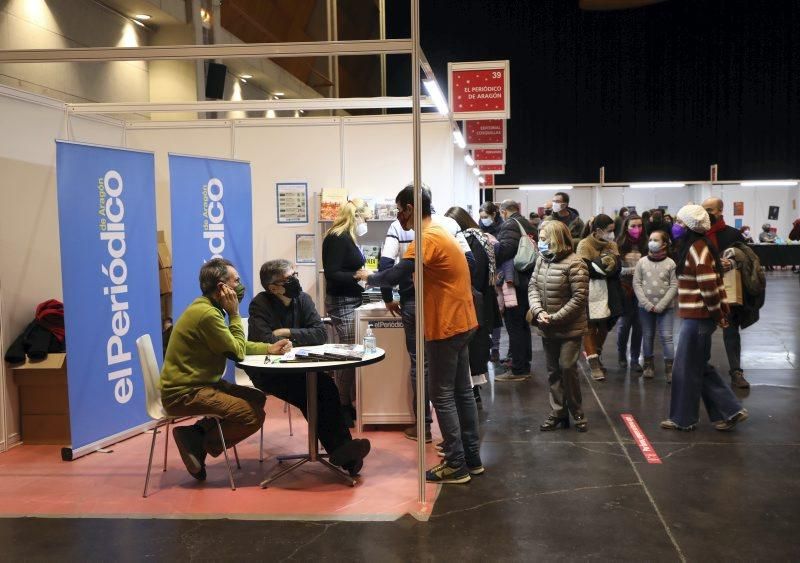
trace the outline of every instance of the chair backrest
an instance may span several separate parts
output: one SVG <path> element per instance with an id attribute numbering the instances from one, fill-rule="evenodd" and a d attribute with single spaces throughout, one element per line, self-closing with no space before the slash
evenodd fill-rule
<path id="1" fill-rule="evenodd" d="M 253 385 L 248 375 L 241 368 L 235 367 L 234 374 L 235 382 L 237 385 L 246 386 L 252 387 Z M 244 332 L 245 340 L 247 340 L 248 334 L 248 318 L 242 316 L 241 320 Z"/>
<path id="2" fill-rule="evenodd" d="M 163 408 L 159 383 L 160 375 L 151 338 L 148 333 L 136 339 L 136 344 L 141 366 L 145 389 L 146 399 L 146 410 L 148 415 L 152 418 L 156 420 L 163 418 L 166 414 Z"/>
<path id="3" fill-rule="evenodd" d="M 324 325 L 326 329 L 327 337 L 327 343 L 337 343 L 337 334 L 332 321 L 331 317 L 322 317 L 321 320 Z"/>

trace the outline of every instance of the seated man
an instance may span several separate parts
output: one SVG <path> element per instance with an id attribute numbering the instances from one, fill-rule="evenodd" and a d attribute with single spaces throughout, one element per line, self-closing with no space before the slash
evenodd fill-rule
<path id="1" fill-rule="evenodd" d="M 325 344 L 327 337 L 326 330 L 310 296 L 303 292 L 295 270 L 288 260 L 274 260 L 265 263 L 260 270 L 260 280 L 265 290 L 255 297 L 249 306 L 248 339 L 254 342 L 275 343 L 286 337 L 296 346 L 311 346 Z M 331 463 L 344 468 L 353 476 L 357 475 L 363 466 L 363 459 L 370 451 L 370 442 L 366 439 L 353 439 L 340 409 L 338 389 L 332 379 L 326 374 L 318 374 L 318 435 L 321 443 L 330 456 Z M 305 378 L 294 375 L 266 374 L 252 368 L 247 372 L 255 386 L 267 394 L 275 396 L 297 407 L 307 416 Z"/>
<path id="2" fill-rule="evenodd" d="M 202 293 L 182 314 L 175 325 L 167 348 L 160 380 L 163 406 L 167 414 L 175 416 L 210 414 L 219 415 L 226 447 L 231 447 L 260 429 L 263 423 L 265 396 L 257 390 L 232 384 L 221 379 L 227 359 L 242 360 L 246 354 L 284 353 L 292 348 L 290 340 L 282 339 L 270 344 L 254 344 L 246 341 L 238 306 L 246 291 L 232 262 L 218 257 L 205 263 L 200 270 L 199 280 Z M 206 479 L 205 458 L 207 453 L 215 457 L 224 452 L 215 420 L 203 419 L 193 425 L 173 428 L 173 435 L 183 461 L 190 474 L 198 480 Z M 229 318 L 229 325 L 225 321 L 225 312 Z"/>

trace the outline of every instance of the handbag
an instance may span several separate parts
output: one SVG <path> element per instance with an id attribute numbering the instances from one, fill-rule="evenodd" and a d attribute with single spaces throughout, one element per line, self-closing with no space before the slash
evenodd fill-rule
<path id="1" fill-rule="evenodd" d="M 520 272 L 527 272 L 532 268 L 535 262 L 537 250 L 531 238 L 522 226 L 520 222 L 515 219 L 515 221 L 518 225 L 521 235 L 513 262 L 515 269 Z"/>
<path id="2" fill-rule="evenodd" d="M 612 315 L 608 303 L 608 287 L 605 279 L 589 279 L 589 297 L 588 301 L 589 317 L 590 320 L 596 320 L 607 319 Z"/>

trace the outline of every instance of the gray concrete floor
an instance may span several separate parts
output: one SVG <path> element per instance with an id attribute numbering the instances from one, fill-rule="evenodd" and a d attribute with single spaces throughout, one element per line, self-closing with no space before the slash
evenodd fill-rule
<path id="1" fill-rule="evenodd" d="M 654 381 L 632 377 L 615 368 L 616 341 L 610 336 L 604 355 L 611 374 L 604 384 L 583 380 L 584 407 L 591 427 L 584 435 L 570 429 L 542 434 L 537 427 L 549 411 L 539 338 L 534 337 L 534 379 L 521 383 L 501 383 L 485 389 L 482 416 L 482 456 L 488 472 L 467 485 L 446 486 L 428 523 L 406 518 L 390 523 L 262 522 L 190 520 L 0 519 L 0 560 L 90 559 L 97 560 L 222 560 L 255 557 L 266 560 L 360 560 L 383 561 L 607 559 L 674 561 L 783 560 L 800 559 L 800 514 L 800 424 L 796 402 L 800 397 L 800 340 L 798 276 L 785 272 L 769 273 L 767 301 L 759 323 L 743 332 L 743 363 L 752 389 L 739 394 L 752 417 L 732 433 L 715 432 L 705 417 L 696 433 L 675 433 L 657 428 L 669 406 L 669 391 L 659 370 Z M 647 464 L 619 416 L 623 413 L 633 413 L 664 462 L 660 465 Z M 721 371 L 728 371 L 720 334 L 715 334 L 714 361 Z"/>

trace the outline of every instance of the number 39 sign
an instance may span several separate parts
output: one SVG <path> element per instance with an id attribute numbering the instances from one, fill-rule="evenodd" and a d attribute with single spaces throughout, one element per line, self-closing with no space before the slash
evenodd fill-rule
<path id="1" fill-rule="evenodd" d="M 449 101 L 454 119 L 510 119 L 510 90 L 509 61 L 505 61 L 493 61 L 452 63 L 448 63 L 449 77 Z"/>

